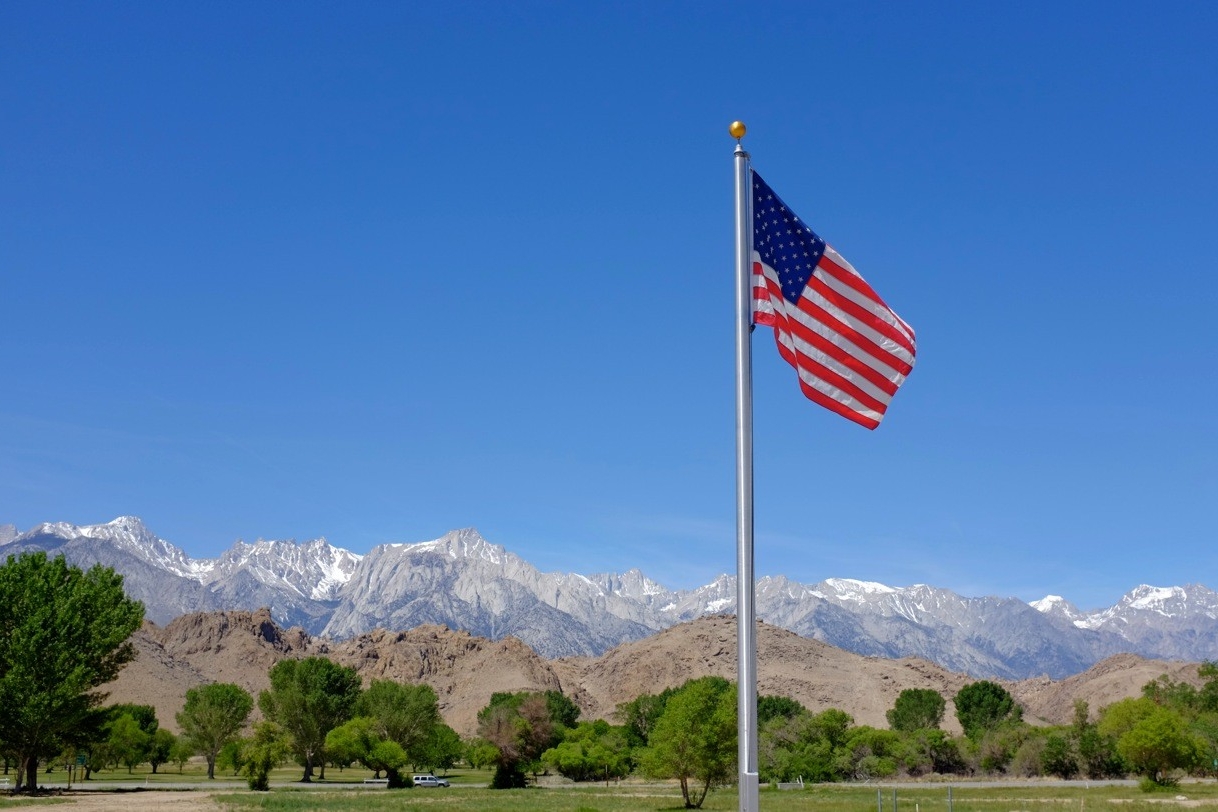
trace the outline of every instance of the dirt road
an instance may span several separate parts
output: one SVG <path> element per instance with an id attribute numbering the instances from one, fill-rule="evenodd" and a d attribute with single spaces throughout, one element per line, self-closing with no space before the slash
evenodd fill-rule
<path id="1" fill-rule="evenodd" d="M 82 792 L 65 792 L 61 797 L 70 802 L 56 808 L 84 812 L 168 812 L 222 812 L 223 808 L 212 800 L 212 793 L 207 791 L 168 791 L 111 792 L 86 791 Z"/>

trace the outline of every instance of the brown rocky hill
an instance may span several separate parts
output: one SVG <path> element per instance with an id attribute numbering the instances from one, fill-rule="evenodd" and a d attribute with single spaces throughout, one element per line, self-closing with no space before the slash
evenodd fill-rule
<path id="1" fill-rule="evenodd" d="M 280 631 L 265 608 L 256 612 L 232 611 L 187 614 L 161 628 L 147 622 L 133 637 L 138 655 L 105 690 L 110 692 L 109 702 L 129 702 L 153 705 L 162 724 L 177 732 L 176 714 L 183 706 L 188 688 L 211 682 L 231 682 L 239 685 L 255 696 L 269 687 L 269 669 L 281 659 L 325 656 L 356 669 L 367 683 L 374 679 L 390 678 L 405 682 L 430 684 L 436 691 L 445 721 L 465 736 L 476 729 L 476 715 L 496 691 L 565 690 L 550 664 L 514 637 L 493 641 L 430 625 L 403 632 L 374 631 L 340 642 L 312 637 L 299 628 Z"/>
<path id="2" fill-rule="evenodd" d="M 1028 712 L 1052 724 L 1069 724 L 1073 717 L 1075 700 L 1087 701 L 1092 719 L 1100 708 L 1124 698 L 1139 696 L 1143 685 L 1165 674 L 1175 681 L 1188 683 L 1200 688 L 1202 681 L 1198 675 L 1198 664 L 1180 661 L 1149 660 L 1133 654 L 1118 654 L 1101 661 L 1084 672 L 1056 682 L 1045 678 L 1025 680 L 1007 686 Z"/>
<path id="3" fill-rule="evenodd" d="M 616 705 L 644 693 L 655 693 L 697 677 L 713 675 L 736 678 L 736 621 L 730 616 L 705 617 L 670 628 L 642 640 L 618 646 L 601 656 L 546 660 L 515 638 L 494 641 L 432 625 L 401 632 L 378 630 L 341 641 L 313 638 L 300 629 L 279 630 L 267 610 L 200 613 L 182 616 L 162 628 L 148 623 L 133 637 L 139 656 L 107 687 L 110 702 L 152 703 L 162 724 L 176 731 L 175 717 L 189 688 L 212 681 L 235 682 L 256 695 L 269 686 L 268 671 L 275 662 L 288 657 L 325 656 L 356 669 L 366 682 L 385 678 L 430 684 L 436 691 L 445 721 L 466 737 L 476 730 L 476 714 L 496 691 L 561 690 L 580 706 L 586 718 L 611 718 Z M 918 658 L 891 660 L 853 654 L 766 624 L 758 624 L 758 690 L 763 694 L 789 696 L 815 712 L 832 707 L 846 711 L 860 724 L 886 727 L 885 713 L 905 688 L 932 688 L 949 699 L 945 728 L 955 728 L 949 700 L 971 678 Z M 1138 695 L 1142 685 L 1163 673 L 1196 682 L 1196 664 L 1155 661 L 1121 654 L 1065 681 L 1033 680 L 1005 684 L 1026 708 L 1028 719 L 1068 723 L 1076 697 L 1087 700 L 1093 710 L 1121 698 Z"/>
<path id="4" fill-rule="evenodd" d="M 764 623 L 757 626 L 758 692 L 763 694 L 791 697 L 815 712 L 833 707 L 849 712 L 858 724 L 887 727 L 885 714 L 905 688 L 931 688 L 949 697 L 972 679 L 948 671 L 923 659 L 907 658 L 896 660 L 860 656 Z M 643 693 L 654 693 L 694 678 L 710 675 L 736 679 L 736 619 L 731 616 L 710 616 L 666 629 L 646 639 L 618 646 L 598 658 L 566 658 L 554 663 L 564 683 L 582 688 L 581 707 L 593 718 L 609 718 L 618 703 L 628 701 Z"/>

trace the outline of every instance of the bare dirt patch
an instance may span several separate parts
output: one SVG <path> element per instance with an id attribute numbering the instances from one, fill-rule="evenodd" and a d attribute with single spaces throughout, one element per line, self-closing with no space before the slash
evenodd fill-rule
<path id="1" fill-rule="evenodd" d="M 87 812 L 158 812 L 163 809 L 172 812 L 223 812 L 223 808 L 213 800 L 211 791 L 185 791 L 157 790 L 131 792 L 105 791 L 65 792 L 61 797 L 70 802 L 56 807 Z"/>

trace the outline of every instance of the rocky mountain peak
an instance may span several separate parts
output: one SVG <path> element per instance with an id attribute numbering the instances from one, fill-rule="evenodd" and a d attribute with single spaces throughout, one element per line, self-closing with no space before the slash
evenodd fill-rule
<path id="1" fill-rule="evenodd" d="M 160 633 L 160 642 L 176 653 L 219 652 L 226 650 L 247 648 L 252 640 L 283 655 L 308 649 L 312 639 L 299 628 L 283 630 L 275 623 L 268 608 L 264 607 L 253 611 L 225 611 L 187 614 L 173 620 Z"/>
<path id="2" fill-rule="evenodd" d="M 670 591 L 634 568 L 622 574 L 545 573 L 468 527 L 419 544 L 382 544 L 363 557 L 330 545 L 325 539 L 239 541 L 217 559 L 191 559 L 184 551 L 155 536 L 138 518 L 121 517 L 101 525 L 44 524 L 7 542 L 4 551 L 44 550 L 86 567 L 99 562 L 123 573 L 127 590 L 148 607 L 148 617 L 162 624 L 189 612 L 270 607 L 271 620 L 344 640 L 379 626 L 397 630 L 438 623 L 498 641 L 515 635 L 546 656 L 593 655 L 681 622 L 736 609 L 736 577 L 725 574 L 698 589 Z M 1031 604 L 1012 598 L 970 598 L 927 584 L 899 588 L 857 579 L 832 578 L 810 586 L 775 575 L 757 583 L 758 617 L 799 634 L 874 657 L 920 656 L 981 678 L 1073 674 L 1116 652 L 1133 651 L 1143 655 L 1197 660 L 1218 658 L 1218 595 L 1201 585 L 1168 588 L 1141 585 L 1108 610 L 1083 613 L 1054 595 Z"/>
<path id="3" fill-rule="evenodd" d="M 669 595 L 669 590 L 648 578 L 638 568 L 633 568 L 622 574 L 604 573 L 590 576 L 590 580 L 599 585 L 604 591 L 617 596 L 649 602 L 657 597 Z"/>
<path id="4" fill-rule="evenodd" d="M 503 564 L 508 555 L 506 549 L 500 545 L 493 544 L 484 539 L 476 529 L 471 527 L 450 531 L 438 539 L 432 541 L 413 544 L 401 545 L 402 549 L 411 554 L 432 552 L 442 554 L 454 559 L 465 559 L 482 560 L 494 564 Z"/>
<path id="5" fill-rule="evenodd" d="M 1070 602 L 1060 596 L 1054 595 L 1049 595 L 1044 598 L 1030 603 L 1031 607 L 1048 616 L 1062 618 L 1072 623 L 1079 620 L 1083 617 L 1083 613 Z"/>
<path id="6" fill-rule="evenodd" d="M 1157 587 L 1146 585 L 1140 585 L 1122 598 L 1120 604 L 1132 610 L 1155 612 L 1169 617 L 1199 609 L 1203 611 L 1213 605 L 1214 593 L 1198 585 L 1191 585 L 1187 587 Z"/>
<path id="7" fill-rule="evenodd" d="M 875 582 L 841 578 L 830 578 L 821 582 L 818 586 L 825 596 L 844 601 L 860 602 L 869 600 L 879 595 L 887 595 L 898 591 L 897 589 Z"/>

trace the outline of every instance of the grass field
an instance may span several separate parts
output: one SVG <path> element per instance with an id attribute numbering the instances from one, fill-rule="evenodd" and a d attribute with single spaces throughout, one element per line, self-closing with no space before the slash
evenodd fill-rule
<path id="1" fill-rule="evenodd" d="M 952 786 L 950 808 L 947 785 L 892 788 L 863 785 L 811 785 L 803 790 L 780 791 L 763 788 L 760 808 L 766 812 L 813 810 L 820 812 L 878 812 L 881 797 L 883 812 L 1172 812 L 1199 806 L 1218 805 L 1218 787 L 1212 783 L 1186 784 L 1171 792 L 1146 794 L 1135 786 L 1090 786 L 1082 782 L 1038 786 L 1014 784 L 998 787 Z M 284 789 L 261 795 L 249 793 L 220 796 L 216 799 L 233 812 L 268 809 L 277 812 L 326 812 L 412 810 L 435 812 L 442 810 L 480 812 L 643 812 L 682 809 L 680 794 L 675 785 L 623 784 L 613 787 L 571 787 L 500 791 L 471 787 L 434 790 L 316 792 Z M 734 790 L 713 791 L 702 808 L 709 810 L 735 810 L 738 804 Z"/>
<path id="2" fill-rule="evenodd" d="M 129 774 L 123 769 L 95 774 L 89 783 L 93 789 L 136 784 L 153 790 L 178 785 L 217 792 L 211 798 L 228 812 L 263 810 L 274 812 L 382 812 L 409 810 L 428 812 L 655 812 L 683 809 L 679 788 L 672 782 L 650 783 L 631 779 L 614 785 L 565 785 L 509 791 L 487 790 L 489 771 L 459 770 L 448 773 L 452 788 L 395 790 L 364 787 L 363 780 L 372 774 L 359 769 L 327 772 L 327 780 L 305 790 L 298 783 L 301 773 L 299 767 L 282 768 L 272 773 L 272 791 L 264 794 L 226 788 L 245 780 L 228 772 L 217 772 L 217 783 L 207 781 L 202 763 L 191 763 L 180 774 L 176 766 L 152 776 L 146 769 Z M 1148 794 L 1131 785 L 1092 785 L 1085 782 L 1039 783 L 1012 781 L 1000 786 L 964 783 L 951 783 L 951 804 L 947 782 L 894 786 L 855 784 L 808 785 L 804 790 L 778 791 L 763 787 L 760 800 L 763 812 L 814 810 L 821 812 L 1180 812 L 1200 806 L 1218 812 L 1218 785 L 1212 781 L 1184 783 L 1174 790 Z M 71 810 L 70 799 L 11 799 L 0 796 L 0 810 L 49 806 Z M 713 790 L 702 808 L 729 812 L 737 808 L 735 789 Z M 67 776 L 62 770 L 38 776 L 45 783 L 62 785 Z M 116 809 L 123 809 L 123 795 L 115 794 Z"/>

